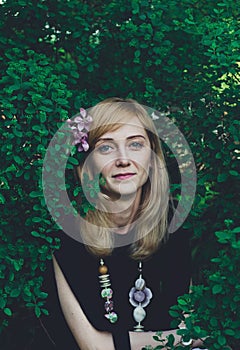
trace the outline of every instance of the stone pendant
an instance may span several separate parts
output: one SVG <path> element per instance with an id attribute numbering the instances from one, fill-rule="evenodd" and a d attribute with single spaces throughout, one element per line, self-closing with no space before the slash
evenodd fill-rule
<path id="1" fill-rule="evenodd" d="M 137 324 L 134 328 L 135 331 L 144 331 L 144 326 L 140 323 L 145 319 L 146 315 L 146 312 L 144 308 L 149 304 L 152 297 L 152 293 L 150 289 L 146 287 L 146 285 L 145 281 L 142 277 L 142 262 L 139 262 L 139 266 L 138 269 L 140 273 L 139 277 L 138 278 L 135 282 L 135 286 L 131 288 L 130 292 L 129 293 L 129 300 L 130 304 L 134 306 L 133 315 L 134 320 L 138 323 Z"/>

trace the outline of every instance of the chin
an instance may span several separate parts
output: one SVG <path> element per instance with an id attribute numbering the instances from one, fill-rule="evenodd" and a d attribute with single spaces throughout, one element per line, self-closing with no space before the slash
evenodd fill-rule
<path id="1" fill-rule="evenodd" d="M 122 182 L 118 184 L 114 183 L 113 185 L 111 182 L 107 182 L 105 186 L 104 187 L 105 192 L 109 197 L 118 199 L 123 196 L 132 196 L 136 195 L 139 190 L 140 190 L 142 186 L 141 185 L 143 184 L 137 184 L 133 181 L 125 181 L 127 182 Z"/>
<path id="2" fill-rule="evenodd" d="M 133 188 L 136 186 L 131 186 L 128 188 L 123 188 L 123 186 L 122 186 L 121 190 L 117 189 L 118 190 L 110 189 L 109 188 L 108 192 L 110 196 L 119 198 L 122 197 L 132 196 L 137 194 L 138 190 L 138 189 Z"/>

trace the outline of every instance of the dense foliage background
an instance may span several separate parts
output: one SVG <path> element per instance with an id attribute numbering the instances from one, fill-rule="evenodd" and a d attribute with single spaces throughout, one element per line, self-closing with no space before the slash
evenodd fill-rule
<path id="1" fill-rule="evenodd" d="M 240 343 L 240 271 L 240 228 L 237 223 L 238 213 L 237 201 L 239 173 L 237 167 L 239 156 L 239 75 L 240 53 L 239 6 L 235 0 L 204 1 L 192 0 L 154 0 L 108 1 L 2 0 L 0 6 L 0 64 L 1 152 L 0 189 L 1 215 L 0 278 L 1 350 L 30 349 L 35 330 L 41 322 L 41 318 L 49 312 L 43 307 L 47 295 L 42 288 L 45 263 L 51 257 L 51 253 L 60 243 L 52 234 L 54 225 L 45 205 L 42 193 L 41 172 L 45 151 L 51 138 L 63 121 L 75 114 L 80 106 L 89 107 L 103 99 L 112 96 L 131 97 L 168 115 L 183 132 L 194 154 L 198 175 L 197 193 L 191 213 L 185 225 L 193 230 L 194 281 L 197 285 L 192 294 L 179 299 L 179 304 L 171 311 L 174 316 L 179 317 L 180 311 L 189 312 L 194 309 L 194 313 L 190 315 L 187 326 L 191 336 L 208 336 L 207 344 L 210 349 L 227 349 L 228 345 L 237 350 Z"/>

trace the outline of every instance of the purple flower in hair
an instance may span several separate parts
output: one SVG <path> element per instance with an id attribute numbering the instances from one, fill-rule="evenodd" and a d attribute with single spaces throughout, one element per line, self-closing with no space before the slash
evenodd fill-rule
<path id="1" fill-rule="evenodd" d="M 76 132 L 78 133 L 73 132 L 73 135 L 75 134 L 73 143 L 73 145 L 79 146 L 77 148 L 78 152 L 87 151 L 88 151 L 89 147 L 88 141 L 88 137 L 87 133 L 81 132 Z"/>
<path id="2" fill-rule="evenodd" d="M 84 108 L 80 108 L 80 114 L 76 116 L 73 120 L 69 119 L 68 118 L 67 122 L 72 132 L 74 138 L 73 145 L 78 146 L 77 148 L 78 152 L 87 151 L 88 151 L 89 147 L 88 140 L 88 132 L 93 119 L 92 118 L 87 112 Z"/>
<path id="3" fill-rule="evenodd" d="M 82 108 L 80 108 L 80 115 L 76 116 L 74 119 L 74 121 L 77 125 L 77 127 L 79 131 L 83 131 L 85 129 L 87 131 L 89 131 L 90 126 L 92 122 L 92 117 L 89 115 L 88 114 L 86 110 Z"/>

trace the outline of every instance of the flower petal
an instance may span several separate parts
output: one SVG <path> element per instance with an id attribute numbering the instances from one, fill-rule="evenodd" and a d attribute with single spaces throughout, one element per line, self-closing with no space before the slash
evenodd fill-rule
<path id="1" fill-rule="evenodd" d="M 93 119 L 89 114 L 86 118 L 87 123 L 92 123 Z"/>
<path id="2" fill-rule="evenodd" d="M 82 146 L 85 152 L 88 151 L 89 147 L 89 145 L 85 140 L 83 143 L 82 141 Z"/>
<path id="3" fill-rule="evenodd" d="M 84 130 L 85 128 L 85 124 L 82 120 L 82 122 L 77 124 L 77 128 L 80 132 Z"/>
<path id="4" fill-rule="evenodd" d="M 84 108 L 80 108 L 80 114 L 84 119 L 86 117 L 87 113 L 87 112 Z"/>
<path id="5" fill-rule="evenodd" d="M 135 286 L 134 288 L 133 286 L 129 292 L 129 301 L 131 304 L 132 305 L 135 307 L 136 307 L 140 304 L 139 303 L 135 301 L 134 297 L 134 293 L 136 290 Z"/>
<path id="6" fill-rule="evenodd" d="M 88 151 L 89 147 L 88 140 L 88 135 L 87 133 L 89 130 L 90 125 L 93 120 L 91 116 L 88 115 L 86 110 L 84 108 L 80 108 L 80 114 L 77 115 L 73 120 L 69 119 L 67 119 L 67 121 L 68 125 L 72 132 L 73 136 L 74 139 L 72 144 L 74 145 L 78 145 L 78 148 L 77 148 L 79 152 L 86 151 L 84 152 Z"/>
<path id="7" fill-rule="evenodd" d="M 78 152 L 82 152 L 83 150 L 83 148 L 81 144 L 80 143 L 77 149 L 78 149 Z"/>
<path id="8" fill-rule="evenodd" d="M 150 300 L 152 297 L 152 293 L 150 289 L 148 288 L 144 288 L 143 292 L 145 293 L 146 297 L 146 298 L 141 304 L 142 307 L 146 307 L 150 302 Z"/>

